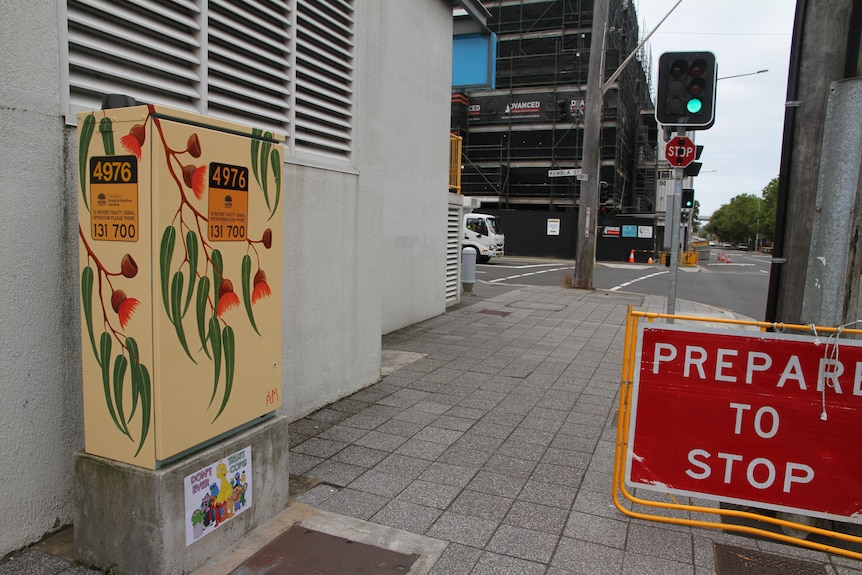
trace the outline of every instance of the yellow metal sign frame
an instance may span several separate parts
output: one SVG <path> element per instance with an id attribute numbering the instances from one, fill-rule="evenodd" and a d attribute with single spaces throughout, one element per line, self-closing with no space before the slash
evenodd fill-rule
<path id="1" fill-rule="evenodd" d="M 617 509 L 628 517 L 665 523 L 720 530 L 764 537 L 817 550 L 862 560 L 862 553 L 806 539 L 811 534 L 862 546 L 862 537 L 855 536 L 798 522 L 790 521 L 751 511 L 705 507 L 681 503 L 670 493 L 666 494 L 668 501 L 657 501 L 640 498 L 629 492 L 625 484 L 626 466 L 626 456 L 631 420 L 632 395 L 636 361 L 636 355 L 639 321 L 652 322 L 657 319 L 685 322 L 734 325 L 762 331 L 793 332 L 800 334 L 824 335 L 835 334 L 857 335 L 862 334 L 862 330 L 837 327 L 828 327 L 666 314 L 637 311 L 629 307 L 626 323 L 613 480 L 613 502 Z M 750 521 L 785 530 L 780 532 L 743 524 L 721 522 L 722 518 Z M 715 520 L 689 519 L 683 516 L 715 516 Z"/>

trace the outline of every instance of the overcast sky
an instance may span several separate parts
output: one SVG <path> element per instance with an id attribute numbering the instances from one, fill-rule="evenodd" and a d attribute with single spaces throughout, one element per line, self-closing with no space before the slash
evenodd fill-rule
<path id="1" fill-rule="evenodd" d="M 778 176 L 779 169 L 790 47 L 796 2 L 792 0 L 684 0 L 649 40 L 653 66 L 653 91 L 657 80 L 656 67 L 661 53 L 677 51 L 712 51 L 717 57 L 719 78 L 769 69 L 766 73 L 722 80 L 718 83 L 715 125 L 711 129 L 695 132 L 695 143 L 705 146 L 701 159 L 703 167 L 700 175 L 694 179 L 695 198 L 700 204 L 700 216 L 709 215 L 736 195 L 747 193 L 759 195 L 771 179 Z M 636 0 L 642 38 L 654 29 L 678 0 Z"/>

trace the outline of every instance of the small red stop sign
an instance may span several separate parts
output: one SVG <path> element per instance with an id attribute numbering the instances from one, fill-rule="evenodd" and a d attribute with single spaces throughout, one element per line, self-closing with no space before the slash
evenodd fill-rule
<path id="1" fill-rule="evenodd" d="M 666 145 L 665 156 L 668 162 L 675 167 L 685 167 L 694 161 L 696 153 L 695 145 L 688 137 L 680 136 L 671 139 Z"/>

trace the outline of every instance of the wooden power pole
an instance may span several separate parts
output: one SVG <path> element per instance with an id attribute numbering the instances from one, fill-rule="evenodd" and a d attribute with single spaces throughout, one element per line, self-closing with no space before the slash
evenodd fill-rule
<path id="1" fill-rule="evenodd" d="M 580 181 L 576 260 L 574 280 L 574 288 L 592 289 L 596 242 L 596 228 L 600 189 L 600 137 L 602 121 L 603 94 L 602 85 L 604 62 L 604 45 L 609 9 L 609 0 L 595 0 L 594 6 L 587 88 L 585 102 L 584 137 L 584 147 L 581 172 L 587 179 Z"/>

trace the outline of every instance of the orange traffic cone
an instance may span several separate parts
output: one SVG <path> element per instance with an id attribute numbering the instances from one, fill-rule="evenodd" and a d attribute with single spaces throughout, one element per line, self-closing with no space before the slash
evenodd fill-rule
<path id="1" fill-rule="evenodd" d="M 732 263 L 731 262 L 731 256 L 728 254 L 726 257 L 725 262 L 728 264 Z"/>
<path id="2" fill-rule="evenodd" d="M 652 265 L 654 262 L 653 258 L 650 256 L 648 259 L 648 264 Z"/>
<path id="3" fill-rule="evenodd" d="M 629 256 L 628 262 L 631 263 L 635 263 L 635 253 L 634 249 L 632 249 Z"/>
<path id="4" fill-rule="evenodd" d="M 722 253 L 720 253 L 718 257 L 718 261 L 720 262 L 724 262 L 725 260 L 724 254 Z"/>

